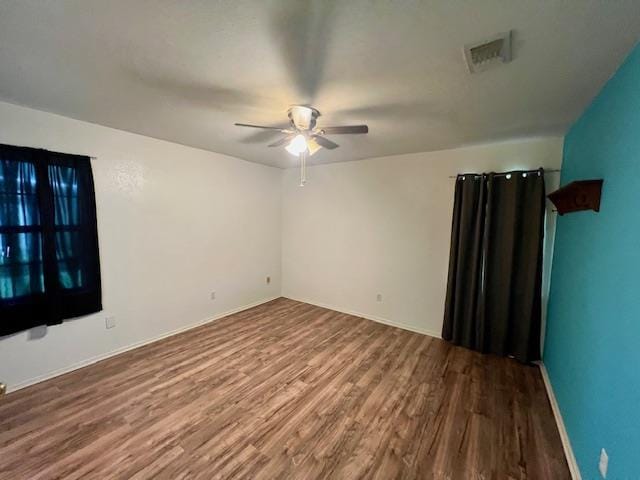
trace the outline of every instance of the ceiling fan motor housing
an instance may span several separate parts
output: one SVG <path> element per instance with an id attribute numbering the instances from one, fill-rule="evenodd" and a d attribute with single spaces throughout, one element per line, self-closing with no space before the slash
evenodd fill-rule
<path id="1" fill-rule="evenodd" d="M 314 129 L 316 125 L 316 119 L 320 116 L 320 112 L 314 108 L 301 105 L 295 105 L 290 107 L 287 113 L 289 118 L 294 126 L 299 130 L 305 131 Z"/>

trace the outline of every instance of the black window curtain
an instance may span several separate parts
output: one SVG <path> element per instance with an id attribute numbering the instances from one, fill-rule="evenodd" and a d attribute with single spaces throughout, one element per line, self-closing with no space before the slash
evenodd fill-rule
<path id="1" fill-rule="evenodd" d="M 6 335 L 37 326 L 59 324 L 62 320 L 101 311 L 101 289 L 94 184 L 89 157 L 51 152 L 45 150 L 5 145 L 0 145 L 0 335 Z"/>
<path id="2" fill-rule="evenodd" d="M 482 352 L 514 357 L 524 363 L 540 359 L 541 289 L 545 199 L 544 170 L 531 171 L 516 171 L 505 174 L 492 173 L 480 175 L 473 174 L 459 175 L 456 181 L 447 292 L 442 337 L 452 343 Z"/>

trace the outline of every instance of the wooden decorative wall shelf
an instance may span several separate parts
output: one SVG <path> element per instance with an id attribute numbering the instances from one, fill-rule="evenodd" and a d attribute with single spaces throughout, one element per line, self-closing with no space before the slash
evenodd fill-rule
<path id="1" fill-rule="evenodd" d="M 598 212 L 600 208 L 601 191 L 603 182 L 602 178 L 594 180 L 584 180 L 572 182 L 549 194 L 548 197 L 556 207 L 559 214 L 561 215 L 568 213 L 585 210 L 593 210 Z"/>

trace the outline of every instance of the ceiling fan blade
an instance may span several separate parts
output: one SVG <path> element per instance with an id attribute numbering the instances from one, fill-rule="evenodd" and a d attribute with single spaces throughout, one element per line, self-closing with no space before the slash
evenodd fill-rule
<path id="1" fill-rule="evenodd" d="M 291 136 L 286 136 L 268 145 L 268 147 L 278 147 L 286 144 L 291 141 Z"/>
<path id="2" fill-rule="evenodd" d="M 290 132 L 288 130 L 281 127 L 273 127 L 257 125 L 240 123 L 234 123 L 235 126 L 247 127 L 260 129 L 275 130 L 286 133 Z"/>
<path id="3" fill-rule="evenodd" d="M 316 138 L 312 137 L 307 140 L 307 144 L 310 157 L 311 156 L 312 156 L 320 150 L 322 149 L 322 146 L 317 142 Z"/>
<path id="4" fill-rule="evenodd" d="M 340 146 L 339 145 L 326 138 L 319 135 L 314 135 L 313 137 L 318 144 L 323 147 L 331 150 L 336 148 Z"/>
<path id="5" fill-rule="evenodd" d="M 354 125 L 352 126 L 342 126 L 326 127 L 322 127 L 320 130 L 322 134 L 330 135 L 339 134 L 364 134 L 368 133 L 368 125 Z"/>

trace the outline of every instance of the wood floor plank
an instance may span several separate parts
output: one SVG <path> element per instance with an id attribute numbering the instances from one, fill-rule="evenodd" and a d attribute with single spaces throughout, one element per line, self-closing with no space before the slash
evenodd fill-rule
<path id="1" fill-rule="evenodd" d="M 204 480 L 238 478 L 441 479 L 476 479 L 480 480 L 570 478 L 559 437 L 538 369 L 507 359 L 481 355 L 429 337 L 303 303 L 281 298 L 19 391 L 0 400 L 0 478 L 35 480 L 68 479 L 163 479 Z"/>

